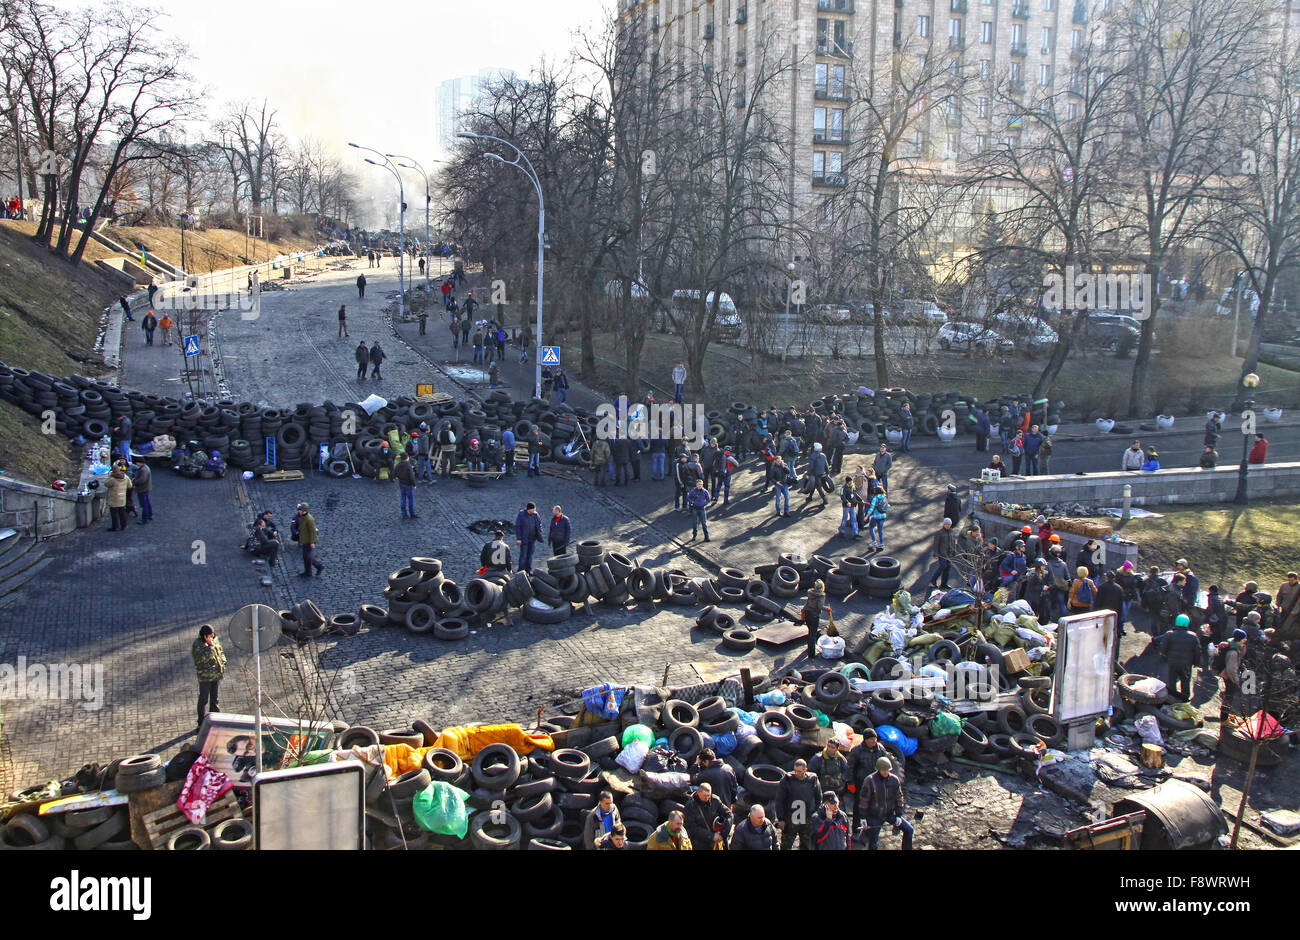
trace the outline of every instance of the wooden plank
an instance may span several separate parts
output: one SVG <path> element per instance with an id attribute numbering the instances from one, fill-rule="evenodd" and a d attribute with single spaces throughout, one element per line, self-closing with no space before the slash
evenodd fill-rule
<path id="1" fill-rule="evenodd" d="M 192 824 L 176 805 L 174 799 L 170 804 L 142 814 L 141 820 L 146 836 L 146 843 L 154 850 L 165 850 L 167 841 L 173 833 Z M 233 818 L 242 818 L 243 814 L 232 792 L 227 792 L 207 809 L 202 828 L 209 833 L 220 823 Z"/>
<path id="2" fill-rule="evenodd" d="M 263 475 L 262 480 L 268 482 L 293 481 L 300 481 L 305 478 L 303 472 L 296 470 L 286 470 L 282 471 L 274 471 Z"/>
<path id="3" fill-rule="evenodd" d="M 806 626 L 802 624 L 780 623 L 774 623 L 755 631 L 754 635 L 757 642 L 770 646 L 781 647 L 786 646 L 798 641 L 807 639 L 808 633 Z"/>

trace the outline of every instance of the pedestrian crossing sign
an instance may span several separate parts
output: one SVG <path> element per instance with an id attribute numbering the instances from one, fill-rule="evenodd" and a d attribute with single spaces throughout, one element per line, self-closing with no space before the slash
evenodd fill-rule
<path id="1" fill-rule="evenodd" d="M 186 357 L 196 356 L 200 354 L 199 338 L 195 335 L 184 337 L 184 353 Z"/>
<path id="2" fill-rule="evenodd" d="M 541 365 L 560 365 L 560 346 L 541 346 Z"/>

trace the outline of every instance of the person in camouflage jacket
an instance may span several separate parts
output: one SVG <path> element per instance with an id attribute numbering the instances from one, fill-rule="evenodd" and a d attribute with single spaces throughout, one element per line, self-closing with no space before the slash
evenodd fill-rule
<path id="1" fill-rule="evenodd" d="M 197 731 L 202 726 L 205 714 L 209 711 L 219 711 L 218 698 L 219 682 L 223 677 L 227 661 L 219 639 L 210 625 L 204 624 L 192 646 L 192 655 L 195 665 L 199 687 Z"/>

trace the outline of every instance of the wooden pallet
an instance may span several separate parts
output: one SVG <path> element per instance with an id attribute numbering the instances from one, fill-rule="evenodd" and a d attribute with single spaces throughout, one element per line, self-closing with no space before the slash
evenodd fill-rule
<path id="1" fill-rule="evenodd" d="M 275 471 L 264 474 L 261 479 L 267 482 L 296 481 L 300 481 L 305 478 L 303 472 L 296 470 L 284 470 L 280 471 Z"/>
<path id="2" fill-rule="evenodd" d="M 443 393 L 433 393 L 415 396 L 415 401 L 422 403 L 439 404 L 452 401 L 453 399 L 449 393 L 441 392 Z"/>
<path id="3" fill-rule="evenodd" d="M 174 832 L 185 827 L 193 825 L 182 813 L 173 801 L 169 805 L 143 814 L 141 819 L 149 846 L 153 850 L 165 850 L 169 839 Z M 210 833 L 220 823 L 233 818 L 243 818 L 243 814 L 232 791 L 225 794 L 208 808 L 201 828 Z"/>

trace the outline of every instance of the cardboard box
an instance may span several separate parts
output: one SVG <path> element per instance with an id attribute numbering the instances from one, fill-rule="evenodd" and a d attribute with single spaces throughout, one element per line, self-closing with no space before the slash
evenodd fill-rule
<path id="1" fill-rule="evenodd" d="M 1004 667 L 1009 674 L 1014 674 L 1026 671 L 1029 667 L 1030 663 L 1026 651 L 1022 649 L 1012 649 L 1003 652 L 1003 657 Z"/>

